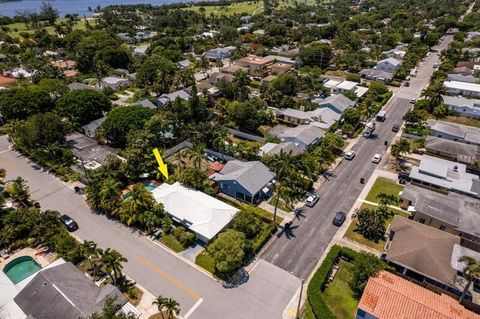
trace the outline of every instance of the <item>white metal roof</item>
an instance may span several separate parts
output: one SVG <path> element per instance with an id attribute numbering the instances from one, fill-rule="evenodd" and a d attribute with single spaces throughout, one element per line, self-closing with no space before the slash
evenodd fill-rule
<path id="1" fill-rule="evenodd" d="M 470 83 L 454 81 L 445 81 L 443 85 L 446 89 L 451 89 L 467 91 L 480 93 L 480 85 L 475 83 Z"/>
<path id="2" fill-rule="evenodd" d="M 239 210 L 236 208 L 197 190 L 187 188 L 177 182 L 172 185 L 165 183 L 154 189 L 152 193 L 156 201 L 163 204 L 166 212 L 181 223 L 185 225 L 194 232 L 210 240 L 228 224 Z"/>

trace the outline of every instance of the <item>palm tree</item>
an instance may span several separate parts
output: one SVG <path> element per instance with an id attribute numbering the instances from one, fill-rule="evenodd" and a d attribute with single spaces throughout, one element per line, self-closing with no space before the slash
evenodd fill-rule
<path id="1" fill-rule="evenodd" d="M 463 271 L 464 276 L 467 280 L 468 281 L 466 286 L 465 287 L 459 300 L 459 304 L 460 303 L 464 300 L 465 296 L 469 289 L 472 282 L 476 280 L 476 279 L 480 279 L 480 260 L 477 260 L 469 256 L 462 256 L 457 260 L 460 262 L 466 263 L 466 265 Z"/>
<path id="2" fill-rule="evenodd" d="M 121 184 L 116 180 L 112 178 L 106 178 L 103 183 L 100 192 L 101 204 L 101 208 L 105 214 L 106 213 L 110 215 L 114 215 L 118 210 L 120 203 L 120 194 Z"/>
<path id="3" fill-rule="evenodd" d="M 118 280 L 122 274 L 123 265 L 121 264 L 124 262 L 128 262 L 128 260 L 117 251 L 109 248 L 107 248 L 100 256 L 101 263 L 105 266 L 106 271 L 109 275 L 112 280 L 113 285 L 116 285 Z"/>
<path id="4" fill-rule="evenodd" d="M 29 188 L 26 184 L 25 180 L 21 177 L 17 177 L 7 189 L 8 192 L 12 198 L 16 201 L 24 203 L 28 202 L 30 196 L 29 192 Z"/>
<path id="5" fill-rule="evenodd" d="M 166 303 L 166 299 L 168 299 L 163 297 L 164 296 L 159 295 L 152 303 L 152 305 L 157 305 L 157 307 L 160 313 L 162 318 L 164 319 L 163 310 L 164 307 Z"/>
<path id="6" fill-rule="evenodd" d="M 234 84 L 235 82 L 236 88 L 236 100 L 243 101 L 247 100 L 248 98 L 249 92 L 250 94 L 249 86 L 251 82 L 250 78 L 247 74 L 247 73 L 241 70 L 235 73 Z"/>
<path id="7" fill-rule="evenodd" d="M 197 144 L 192 148 L 188 149 L 187 155 L 190 161 L 194 162 L 193 163 L 197 169 L 201 169 L 201 164 L 204 159 L 204 153 L 205 145 L 203 144 Z"/>
<path id="8" fill-rule="evenodd" d="M 93 272 L 95 274 L 97 269 L 96 264 L 96 262 L 102 252 L 103 251 L 99 248 L 98 248 L 96 243 L 95 242 L 87 240 L 83 242 L 82 247 L 83 250 L 86 258 L 90 265 L 90 267 L 89 267 Z"/>
<path id="9" fill-rule="evenodd" d="M 225 145 L 225 143 L 228 139 L 228 131 L 226 127 L 222 126 L 216 131 L 215 137 L 213 142 L 218 148 L 221 153 L 222 157 L 221 158 L 222 162 L 224 161 Z"/>
<path id="10" fill-rule="evenodd" d="M 164 306 L 166 309 L 167 318 L 170 319 L 177 317 L 180 312 L 180 310 L 179 303 L 175 300 L 171 298 L 166 298 L 164 301 Z"/>
<path id="11" fill-rule="evenodd" d="M 408 140 L 404 139 L 401 139 L 396 142 L 396 143 L 392 145 L 391 152 L 392 155 L 397 158 L 404 154 L 410 153 L 411 149 Z"/>
<path id="12" fill-rule="evenodd" d="M 89 206 L 96 210 L 100 209 L 101 203 L 101 197 L 100 193 L 102 189 L 102 184 L 100 179 L 94 179 L 96 180 L 92 180 L 87 184 L 86 189 L 86 200 Z"/>
<path id="13" fill-rule="evenodd" d="M 276 224 L 276 217 L 279 201 L 281 198 L 288 202 L 291 200 L 289 196 L 292 192 L 285 186 L 288 185 L 287 180 L 283 179 L 296 169 L 296 162 L 295 158 L 291 156 L 291 151 L 287 153 L 282 150 L 280 152 L 270 157 L 266 157 L 265 160 L 267 164 L 273 171 L 276 175 L 277 181 L 274 198 L 274 213 L 273 220 Z"/>
<path id="14" fill-rule="evenodd" d="M 145 188 L 143 184 L 139 183 L 132 188 L 129 194 L 129 198 L 122 202 L 120 215 L 124 218 L 128 226 L 139 220 L 140 216 L 146 211 L 152 208 L 154 204 L 154 199 L 150 192 Z"/>

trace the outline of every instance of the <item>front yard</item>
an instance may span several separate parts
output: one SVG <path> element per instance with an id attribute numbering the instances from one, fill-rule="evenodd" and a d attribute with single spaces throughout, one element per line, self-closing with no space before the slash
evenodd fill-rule
<path id="1" fill-rule="evenodd" d="M 385 243 L 383 239 L 376 243 L 366 238 L 361 234 L 355 231 L 357 224 L 357 219 L 355 218 L 350 225 L 345 234 L 344 237 L 348 239 L 356 242 L 360 244 L 374 249 L 379 251 L 383 250 Z M 386 220 L 385 225 L 388 226 L 392 221 L 395 215 L 399 215 L 408 218 L 408 213 L 404 212 L 394 209 L 390 209 L 391 216 Z M 360 209 L 366 208 L 373 209 L 377 209 L 377 206 L 367 204 L 363 203 Z"/>
<path id="2" fill-rule="evenodd" d="M 367 201 L 378 203 L 379 201 L 377 197 L 380 193 L 385 193 L 387 194 L 399 196 L 399 193 L 403 190 L 403 186 L 402 186 L 391 180 L 383 177 L 378 177 L 369 192 L 366 198 Z"/>
<path id="3" fill-rule="evenodd" d="M 337 319 L 353 319 L 359 302 L 354 296 L 354 294 L 349 284 L 352 279 L 352 275 L 353 265 L 350 263 L 342 260 L 339 262 L 340 267 L 334 279 L 323 292 L 323 296 L 332 313 L 336 316 Z"/>
<path id="4" fill-rule="evenodd" d="M 460 116 L 447 116 L 446 118 L 440 119 L 443 121 L 470 126 L 475 127 L 479 127 L 480 129 L 480 120 L 478 119 L 469 118 Z"/>

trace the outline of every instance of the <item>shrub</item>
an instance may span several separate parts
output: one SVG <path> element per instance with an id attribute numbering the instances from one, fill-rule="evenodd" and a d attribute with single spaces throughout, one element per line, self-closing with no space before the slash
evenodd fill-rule
<path id="1" fill-rule="evenodd" d="M 183 247 L 188 247 L 194 243 L 196 238 L 195 234 L 192 233 L 187 231 L 184 226 L 180 226 L 176 228 L 175 228 L 172 233 L 174 237 L 178 240 Z"/>

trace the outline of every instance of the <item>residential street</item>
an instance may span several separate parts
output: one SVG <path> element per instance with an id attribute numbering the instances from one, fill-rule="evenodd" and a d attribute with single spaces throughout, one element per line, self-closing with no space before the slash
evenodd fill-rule
<path id="1" fill-rule="evenodd" d="M 92 214 L 83 197 L 74 193 L 72 189 L 48 173 L 33 169 L 27 159 L 8 149 L 8 140 L 3 135 L 0 139 L 0 167 L 7 169 L 7 178 L 11 179 L 21 175 L 26 180 L 30 188 L 32 198 L 40 202 L 42 209 L 52 209 L 69 215 L 77 221 L 80 229 L 73 233 L 82 239 L 94 240 L 103 248 L 110 247 L 117 250 L 129 260 L 124 267 L 125 273 L 154 295 L 174 298 L 180 303 L 182 315 L 186 318 L 208 319 L 239 318 L 261 318 L 276 319 L 281 317 L 282 313 L 299 287 L 300 282 L 296 277 L 269 263 L 261 260 L 254 268 L 247 283 L 236 289 L 226 289 L 213 279 L 168 251 L 130 229 L 104 217 Z"/>
<path id="2" fill-rule="evenodd" d="M 376 137 L 368 139 L 362 137 L 352 149 L 358 154 L 352 161 L 343 160 L 334 171 L 334 175 L 317 190 L 320 199 L 314 208 L 304 207 L 304 216 L 294 221 L 292 228 L 293 235 L 288 237 L 282 236 L 271 245 L 262 258 L 274 264 L 300 278 L 307 279 L 335 234 L 338 228 L 331 223 L 336 212 L 341 211 L 348 212 L 354 204 L 364 185 L 360 183 L 360 178 L 369 179 L 377 165 L 371 162 L 374 153 L 384 154 L 386 150 L 385 141 L 391 142 L 396 133 L 391 131 L 393 124 L 401 124 L 403 115 L 413 106 L 408 101 L 412 98 L 418 98 L 427 84 L 434 70 L 432 66 L 440 60 L 436 53 L 431 53 L 418 67 L 417 75 L 410 80 L 410 86 L 397 89 L 394 95 L 384 108 L 387 112 L 387 119 L 383 122 L 377 122 L 377 126 L 375 131 Z M 438 47 L 439 51 L 445 49 L 452 40 L 453 36 L 446 36 L 444 40 Z"/>

